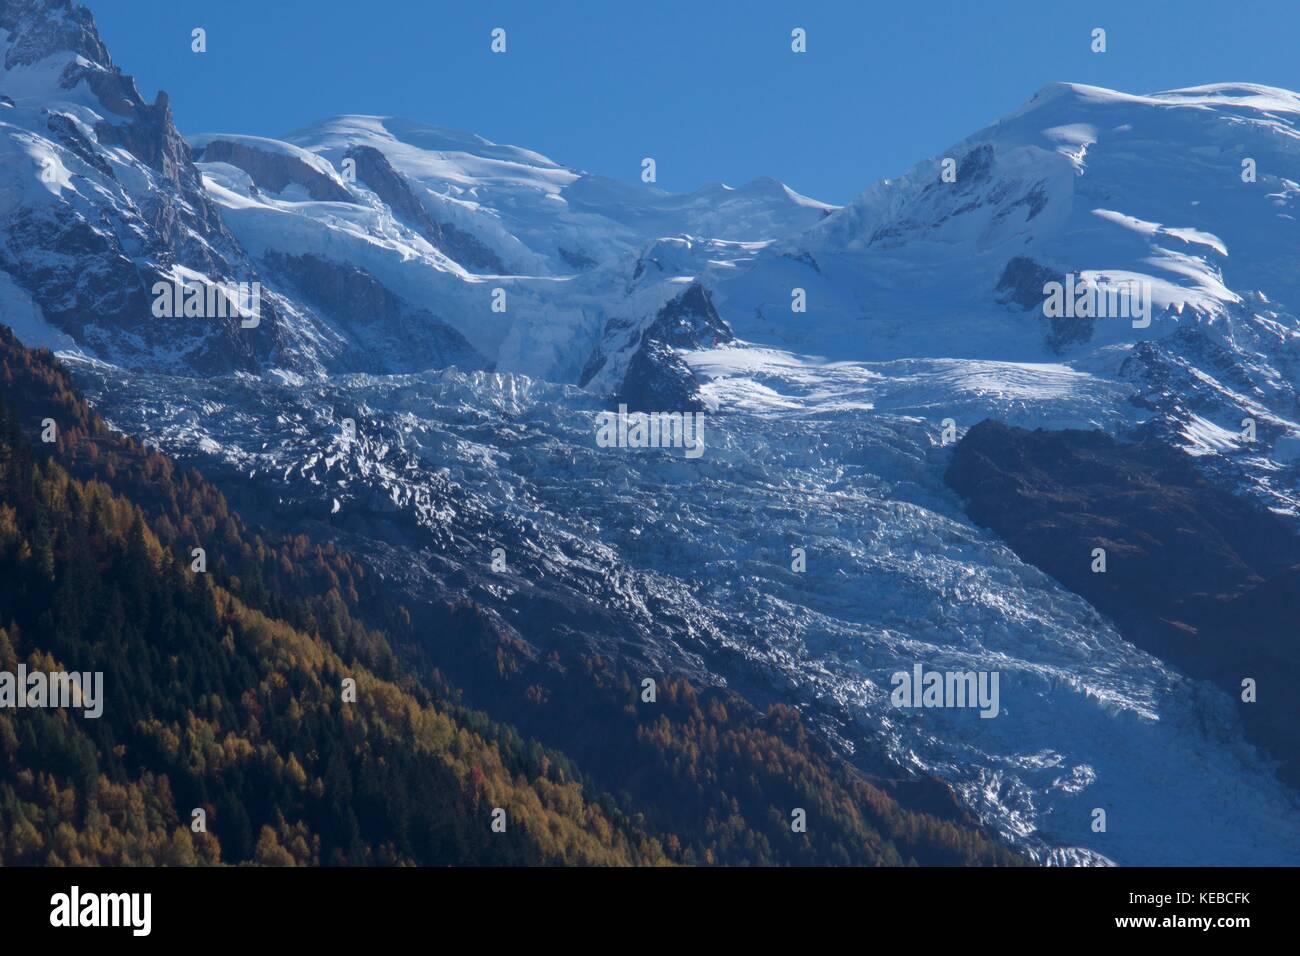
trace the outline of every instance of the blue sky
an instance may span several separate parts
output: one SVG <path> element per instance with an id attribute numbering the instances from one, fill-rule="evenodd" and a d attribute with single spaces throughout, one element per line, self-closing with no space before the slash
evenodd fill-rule
<path id="1" fill-rule="evenodd" d="M 282 135 L 321 117 L 346 112 L 397 115 L 478 133 L 492 140 L 533 148 L 564 164 L 636 182 L 643 156 L 655 157 L 660 187 L 685 192 L 715 179 L 737 184 L 767 174 L 821 200 L 845 203 L 877 179 L 898 174 L 1015 108 L 1047 82 L 1066 79 L 1139 93 L 1214 82 L 1250 81 L 1300 90 L 1300 1 L 1274 2 L 1005 2 L 700 0 L 544 0 L 449 2 L 438 0 L 86 0 L 119 66 L 136 77 L 145 95 L 168 90 L 182 131 Z M 190 30 L 199 25 L 208 31 L 208 53 L 191 53 Z M 807 29 L 808 53 L 791 53 L 790 30 Z M 490 30 L 507 29 L 507 53 L 490 53 Z M 1089 51 L 1092 28 L 1107 29 L 1107 53 Z"/>

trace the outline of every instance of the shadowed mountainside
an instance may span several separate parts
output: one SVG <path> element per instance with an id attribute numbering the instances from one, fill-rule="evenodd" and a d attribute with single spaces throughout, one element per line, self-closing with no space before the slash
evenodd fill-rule
<path id="1" fill-rule="evenodd" d="M 1199 475 L 1190 457 L 1163 444 L 1119 442 L 1099 432 L 1024 430 L 987 420 L 971 428 L 956 448 L 945 479 L 964 499 L 971 518 L 1002 536 L 1021 558 L 1041 568 L 1110 617 L 1128 640 L 1197 678 L 1215 681 L 1236 700 L 1248 733 L 1282 762 L 1278 775 L 1294 786 L 1300 786 L 1300 705 L 1292 691 L 1300 677 L 1300 543 L 1287 519 L 1210 484 Z M 1258 702 L 1242 703 L 1242 681 L 1251 677 L 1258 686 Z M 1093 572 L 1095 548 L 1105 549 L 1106 572 Z"/>

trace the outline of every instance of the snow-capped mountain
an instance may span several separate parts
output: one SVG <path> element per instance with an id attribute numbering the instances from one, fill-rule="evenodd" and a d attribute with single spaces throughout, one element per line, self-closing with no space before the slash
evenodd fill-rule
<path id="1" fill-rule="evenodd" d="M 655 251 L 664 236 L 688 248 L 703 248 L 692 236 L 707 236 L 718 261 L 732 260 L 752 245 L 751 236 L 768 242 L 794 234 L 822 219 L 835 208 L 803 197 L 770 179 L 735 188 L 715 183 L 683 197 L 582 173 L 522 148 L 496 145 L 473 135 L 385 117 L 340 116 L 290 135 L 285 141 L 212 133 L 193 138 L 201 172 L 233 231 L 267 274 L 290 288 L 315 288 L 339 266 L 366 274 L 358 282 L 376 281 L 408 305 L 432 312 L 424 322 L 448 327 L 466 338 L 480 365 L 563 381 L 578 381 L 607 323 L 646 323 L 678 291 L 657 286 L 649 296 L 629 297 L 625 287 L 638 262 L 648 260 L 661 270 Z M 388 350 L 368 342 L 368 352 L 391 355 L 387 371 L 466 363 L 417 359 L 398 342 Z M 346 331 L 357 309 L 345 292 L 335 306 L 317 299 L 317 307 L 334 326 Z M 322 366 L 337 370 L 358 370 L 356 358 L 342 363 L 325 359 Z"/>
<path id="2" fill-rule="evenodd" d="M 1035 428 L 1085 427 L 1161 440 L 1195 455 L 1209 478 L 1293 516 L 1300 503 L 1300 296 L 1300 96 L 1241 83 L 1138 96 L 1060 83 L 1009 116 L 838 210 L 767 180 L 676 196 L 583 173 L 521 148 L 395 118 L 340 116 L 274 140 L 225 132 L 180 139 L 165 95 L 150 106 L 112 63 L 87 14 L 60 0 L 0 0 L 0 316 L 29 344 L 59 348 L 102 413 L 117 426 L 200 463 L 233 494 L 264 503 L 265 520 L 328 527 L 413 600 L 469 593 L 540 647 L 559 641 L 733 686 L 759 701 L 792 700 L 861 764 L 941 777 L 992 830 L 1039 860 L 1063 863 L 1293 863 L 1300 859 L 1300 810 L 1264 752 L 1245 740 L 1231 697 L 1137 648 L 1087 603 L 972 522 L 944 478 L 946 418 L 957 436 L 984 418 Z M 959 709 L 901 711 L 890 704 L 891 676 L 914 666 L 1001 673 L 1001 714 L 991 721 Z M 261 323 L 153 317 L 149 289 L 169 279 L 261 282 L 266 302 Z M 597 416 L 620 402 L 648 411 L 704 411 L 704 450 L 604 448 L 595 441 Z M 1044 286 L 1071 276 L 1105 290 L 1128 281 L 1150 291 L 1150 319 L 1043 317 Z M 1097 806 L 1111 813 L 1107 833 L 1090 829 Z"/>
<path id="3" fill-rule="evenodd" d="M 1054 366 L 1074 377 L 1080 391 L 1122 389 L 1126 401 L 1079 406 L 1032 402 L 1025 424 L 1117 427 L 1116 417 L 1200 455 L 1214 455 L 1281 509 L 1293 510 L 1300 347 L 1300 227 L 1300 97 L 1286 91 L 1236 83 L 1136 97 L 1080 85 L 1058 84 L 1038 92 L 1024 107 L 894 181 L 882 182 L 807 232 L 765 248 L 743 272 L 720 268 L 699 277 L 739 340 L 830 360 L 867 360 L 885 377 L 909 380 L 919 358 L 937 375 L 950 368 L 979 387 L 936 396 L 932 412 L 968 427 L 979 414 L 1018 419 L 1023 390 L 1005 388 L 1007 402 L 988 403 L 991 372 L 1004 382 L 1021 381 L 1026 363 L 1045 375 Z M 1072 280 L 1102 290 L 1145 289 L 1150 298 L 1148 318 L 1044 318 L 1045 284 Z M 770 402 L 770 380 L 753 390 L 747 364 L 732 354 L 724 363 L 742 370 L 712 380 L 717 400 Z M 805 289 L 808 314 L 790 312 L 793 288 Z M 700 355 L 700 365 L 716 369 L 716 354 Z M 944 181 L 944 160 L 950 160 L 956 179 Z M 1254 421 L 1254 437 L 1245 441 L 1244 419 Z M 759 357 L 766 376 L 782 375 Z"/>
<path id="4" fill-rule="evenodd" d="M 762 179 L 736 188 L 715 182 L 687 195 L 673 195 L 650 186 L 630 184 L 568 168 L 528 149 L 494 144 L 476 135 L 389 117 L 338 116 L 289 135 L 286 141 L 325 159 L 338 169 L 349 155 L 367 149 L 378 151 L 412 187 L 435 221 L 449 223 L 474 236 L 498 256 L 498 274 L 570 276 L 636 253 L 651 239 L 686 234 L 729 240 L 785 237 L 815 223 L 835 208 L 800 195 L 775 180 Z M 473 271 L 486 272 L 491 260 L 483 259 Z"/>
<path id="5" fill-rule="evenodd" d="M 231 318 L 202 323 L 153 315 L 151 290 L 158 281 L 253 281 L 256 277 L 247 256 L 227 230 L 173 122 L 168 98 L 162 93 L 152 105 L 144 101 L 131 78 L 115 68 L 85 9 L 39 0 L 13 0 L 0 7 L 0 54 L 4 67 L 0 113 L 3 177 L 0 181 L 0 264 L 17 331 L 39 344 L 74 345 L 127 366 L 218 371 L 261 368 L 267 362 L 291 361 L 295 346 L 276 312 L 281 302 L 272 294 L 262 326 L 246 329 Z"/>

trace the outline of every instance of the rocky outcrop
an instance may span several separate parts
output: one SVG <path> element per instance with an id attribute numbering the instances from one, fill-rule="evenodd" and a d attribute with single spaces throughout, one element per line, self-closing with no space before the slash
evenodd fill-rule
<path id="1" fill-rule="evenodd" d="M 176 129 L 172 117 L 169 98 L 165 91 L 160 91 L 153 105 L 140 103 L 132 107 L 128 123 L 98 122 L 94 130 L 101 144 L 123 147 L 158 172 L 170 183 L 179 188 L 199 188 L 199 178 L 193 164 L 189 148 Z"/>
<path id="2" fill-rule="evenodd" d="M 60 143 L 101 174 L 110 178 L 116 178 L 110 165 L 97 151 L 95 145 L 85 134 L 72 118 L 62 113 L 50 113 L 47 120 L 47 129 Z"/>
<path id="3" fill-rule="evenodd" d="M 704 408 L 697 382 L 686 363 L 667 345 L 657 340 L 645 342 L 630 361 L 622 386 L 615 397 L 616 402 L 627 405 L 629 410 L 635 412 L 680 411 L 700 411 Z"/>
<path id="4" fill-rule="evenodd" d="M 1060 272 L 1047 267 L 1026 256 L 1016 256 L 1008 261 L 995 288 L 1000 303 L 1016 306 L 1025 311 L 1041 308 L 1045 297 L 1044 284 L 1062 281 L 1063 277 Z"/>
<path id="5" fill-rule="evenodd" d="M 1028 257 L 1016 256 L 1008 261 L 995 289 L 999 302 L 1026 311 L 1037 311 L 1046 328 L 1045 343 L 1058 354 L 1070 345 L 1086 343 L 1093 337 L 1096 319 L 1089 317 L 1050 317 L 1043 315 L 1043 306 L 1046 299 L 1045 285 L 1052 282 L 1065 283 L 1065 273 L 1045 266 Z"/>
<path id="6" fill-rule="evenodd" d="M 264 300 L 258 328 L 242 328 L 238 318 L 159 318 L 152 314 L 154 284 L 170 279 L 179 264 L 214 281 L 257 282 L 252 264 L 228 231 L 206 193 L 188 146 L 175 127 L 167 94 L 161 91 L 152 106 L 143 100 L 133 78 L 114 66 L 86 9 L 61 0 L 0 0 L 0 27 L 10 38 L 4 69 L 18 69 L 62 53 L 68 60 L 58 84 L 68 90 L 84 82 L 100 101 L 101 116 L 92 129 L 67 113 L 29 111 L 13 120 L 41 138 L 78 185 L 75 191 L 39 192 L 0 222 L 0 266 L 31 298 L 45 320 L 103 358 L 143 369 L 185 368 L 206 373 L 259 370 L 267 361 L 284 356 L 285 336 L 275 306 Z M 135 162 L 132 176 L 118 176 L 118 167 Z"/>
<path id="7" fill-rule="evenodd" d="M 442 243 L 442 232 L 439 224 L 435 222 L 413 192 L 406 180 L 391 165 L 381 151 L 370 146 L 353 145 L 345 152 L 345 158 L 355 161 L 357 178 L 369 187 L 400 218 L 413 227 L 437 247 Z"/>
<path id="8" fill-rule="evenodd" d="M 660 311 L 655 321 L 644 333 L 645 340 L 663 342 L 676 348 L 705 348 L 732 341 L 734 335 L 715 309 L 710 295 L 699 283 L 693 283 L 685 292 L 668 302 Z"/>
<path id="9" fill-rule="evenodd" d="M 216 139 L 206 144 L 199 154 L 203 162 L 224 162 L 244 170 L 259 188 L 277 194 L 292 184 L 301 186 L 313 200 L 352 203 L 356 202 L 345 188 L 333 179 L 290 154 L 259 149 L 246 143 L 220 139 Z"/>
<path id="10" fill-rule="evenodd" d="M 634 323 L 616 318 L 608 320 L 602 336 L 602 343 L 589 358 L 578 382 L 584 388 L 604 371 L 611 361 L 627 362 L 614 397 L 634 411 L 700 410 L 704 408 L 695 375 L 675 350 L 706 348 L 732 341 L 735 336 L 718 314 L 707 291 L 697 282 L 659 308 L 653 320 L 638 331 Z"/>
<path id="11" fill-rule="evenodd" d="M 48 56 L 61 51 L 71 51 L 91 62 L 112 70 L 112 60 L 97 32 L 90 11 L 67 0 L 0 0 L 0 28 L 9 32 L 10 43 L 3 66 L 7 70 L 36 63 Z"/>
<path id="12" fill-rule="evenodd" d="M 588 271 L 595 268 L 599 263 L 595 258 L 580 250 L 572 250 L 560 245 L 557 251 L 563 261 L 570 267 L 578 271 Z"/>

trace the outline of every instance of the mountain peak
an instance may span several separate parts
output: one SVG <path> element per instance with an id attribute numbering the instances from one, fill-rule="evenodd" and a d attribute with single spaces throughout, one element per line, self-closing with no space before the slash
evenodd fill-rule
<path id="1" fill-rule="evenodd" d="M 8 31 L 9 35 L 4 54 L 5 70 L 32 65 L 47 57 L 60 52 L 69 52 L 105 69 L 114 70 L 112 60 L 98 33 L 93 17 L 89 10 L 68 0 L 0 0 L 0 27 Z"/>
<path id="2" fill-rule="evenodd" d="M 115 64 L 99 34 L 90 10 L 67 0 L 0 0 L 0 32 L 8 32 L 0 42 L 0 88 L 16 105 L 47 109 L 52 103 L 79 104 L 100 113 L 102 108 L 133 120 L 142 109 L 151 109 L 140 93 L 133 77 L 122 72 Z M 161 92 L 153 108 L 159 116 L 171 114 L 167 95 Z M 84 81 L 89 97 L 79 90 Z"/>

